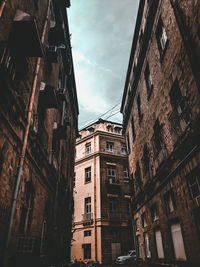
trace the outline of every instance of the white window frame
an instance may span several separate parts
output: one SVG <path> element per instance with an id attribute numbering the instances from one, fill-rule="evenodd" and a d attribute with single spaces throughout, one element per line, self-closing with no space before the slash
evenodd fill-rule
<path id="1" fill-rule="evenodd" d="M 183 239 L 181 228 L 181 225 L 178 223 L 174 223 L 176 224 L 172 224 L 170 228 L 171 232 L 172 240 L 173 241 L 174 253 L 177 260 L 187 260 L 185 250 Z"/>
<path id="2" fill-rule="evenodd" d="M 155 238 L 157 251 L 157 255 L 159 259 L 164 259 L 164 253 L 163 244 L 161 231 L 158 229 L 156 230 L 155 231 Z"/>
<path id="3" fill-rule="evenodd" d="M 151 258 L 151 254 L 149 241 L 149 237 L 148 232 L 145 232 L 144 235 L 144 239 L 145 249 L 145 253 L 147 258 Z"/>
<path id="4" fill-rule="evenodd" d="M 91 181 L 91 167 L 87 167 L 86 169 L 85 167 L 85 183 L 87 183 Z"/>
<path id="5" fill-rule="evenodd" d="M 112 141 L 106 141 L 106 151 L 110 152 L 114 152 L 114 142 Z"/>
<path id="6" fill-rule="evenodd" d="M 109 183 L 115 183 L 116 181 L 116 166 L 112 165 L 107 165 L 107 176 Z"/>

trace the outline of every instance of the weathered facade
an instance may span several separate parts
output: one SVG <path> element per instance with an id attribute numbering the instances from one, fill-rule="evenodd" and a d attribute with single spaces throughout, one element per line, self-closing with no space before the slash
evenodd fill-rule
<path id="1" fill-rule="evenodd" d="M 128 169 L 128 162 L 126 150 L 125 139 L 122 135 L 122 125 L 101 119 L 95 123 L 80 131 L 80 137 L 76 143 L 75 179 L 74 184 L 74 217 L 73 230 L 72 253 L 72 258 L 80 259 L 86 262 L 92 260 L 106 264 L 114 262 L 117 256 L 133 248 L 132 238 L 132 226 L 129 206 L 131 193 L 130 189 Z"/>
<path id="2" fill-rule="evenodd" d="M 133 208 L 135 225 L 134 224 L 138 258 L 152 266 L 199 266 L 200 262 L 200 184 L 199 173 L 200 163 L 199 128 L 200 116 L 200 78 L 199 74 L 200 64 L 200 1 L 172 0 L 141 0 L 140 2 L 130 58 L 121 109 L 123 116 L 123 129 L 125 133 L 128 146 L 130 171 L 134 184 Z"/>
<path id="3" fill-rule="evenodd" d="M 66 7 L 70 7 L 70 1 L 40 0 L 17 0 L 15 1 L 1 1 L 0 6 L 0 134 L 0 249 L 1 267 L 4 260 L 4 266 L 35 266 L 44 261 L 51 263 L 60 261 L 70 256 L 71 230 L 73 210 L 73 192 L 72 182 L 74 170 L 75 141 L 77 134 L 78 107 L 72 59 Z M 8 238 L 8 227 L 11 221 L 11 239 Z M 14 218 L 10 217 L 12 207 L 14 211 Z M 15 203 L 14 191 L 17 196 Z M 17 180 L 19 184 L 19 191 L 17 187 Z M 6 244 L 9 239 L 8 248 Z"/>

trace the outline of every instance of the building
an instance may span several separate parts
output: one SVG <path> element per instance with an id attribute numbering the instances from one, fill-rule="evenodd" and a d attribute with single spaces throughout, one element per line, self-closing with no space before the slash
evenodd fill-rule
<path id="1" fill-rule="evenodd" d="M 121 108 L 123 115 L 123 129 L 128 144 L 130 173 L 134 182 L 134 229 L 138 258 L 152 266 L 199 266 L 200 260 L 200 184 L 199 178 L 200 158 L 199 136 L 200 130 L 199 124 L 200 112 L 200 78 L 198 73 L 200 54 L 200 1 L 175 0 L 140 0 L 137 19 Z"/>
<path id="2" fill-rule="evenodd" d="M 126 150 L 125 139 L 122 133 L 122 126 L 120 124 L 100 119 L 98 121 L 79 131 L 80 136 L 76 142 L 75 178 L 74 183 L 74 217 L 72 247 L 72 259 L 82 260 L 86 262 L 91 260 L 106 264 L 111 263 L 122 253 L 126 252 L 133 247 L 131 238 L 132 228 L 130 212 L 130 190 L 128 168 L 128 163 Z"/>
<path id="3" fill-rule="evenodd" d="M 70 1 L 40 0 L 18 0 L 14 1 L 0 1 L 0 8 L 0 238 L 0 266 L 39 266 L 39 260 L 50 263 L 57 262 L 69 257 L 70 251 L 72 218 L 73 214 L 73 188 L 72 183 L 74 171 L 75 141 L 78 131 L 77 125 L 78 115 L 78 107 L 76 91 L 66 8 L 70 6 Z"/>

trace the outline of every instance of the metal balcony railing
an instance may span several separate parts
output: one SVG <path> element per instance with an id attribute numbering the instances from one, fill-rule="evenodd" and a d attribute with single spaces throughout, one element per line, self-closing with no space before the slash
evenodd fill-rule
<path id="1" fill-rule="evenodd" d="M 85 221 L 92 221 L 93 219 L 93 213 L 85 213 L 83 214 L 82 215 L 82 220 Z"/>

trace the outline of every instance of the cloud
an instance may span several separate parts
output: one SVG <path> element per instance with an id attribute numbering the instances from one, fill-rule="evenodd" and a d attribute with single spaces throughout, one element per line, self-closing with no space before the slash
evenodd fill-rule
<path id="1" fill-rule="evenodd" d="M 123 91 L 127 69 L 134 29 L 134 26 L 139 0 L 72 0 L 70 9 L 68 9 L 69 27 L 72 34 L 72 49 L 74 62 L 77 91 L 80 106 L 79 108 L 80 112 L 79 121 L 81 122 L 97 118 L 107 110 L 113 106 L 121 99 Z M 116 119 L 121 122 L 121 116 L 119 114 L 109 119 Z"/>

